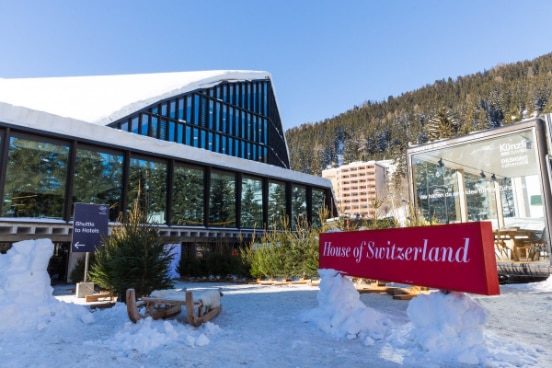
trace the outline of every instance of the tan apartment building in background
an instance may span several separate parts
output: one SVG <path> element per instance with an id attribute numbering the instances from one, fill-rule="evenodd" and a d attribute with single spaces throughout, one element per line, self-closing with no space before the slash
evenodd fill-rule
<path id="1" fill-rule="evenodd" d="M 355 162 L 335 168 L 324 169 L 321 176 L 331 181 L 337 204 L 339 215 L 354 218 L 377 218 L 386 216 L 388 210 L 384 208 L 388 192 L 388 185 L 392 164 L 391 160 L 381 161 Z"/>

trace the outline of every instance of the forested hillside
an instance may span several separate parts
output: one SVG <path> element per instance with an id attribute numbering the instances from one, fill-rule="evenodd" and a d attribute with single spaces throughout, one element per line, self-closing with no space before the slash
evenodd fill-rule
<path id="1" fill-rule="evenodd" d="M 417 90 L 403 93 L 400 97 L 389 97 L 387 101 L 376 102 L 368 101 L 361 106 L 355 106 L 349 111 L 321 122 L 304 124 L 286 132 L 292 168 L 298 171 L 318 175 L 327 167 L 357 161 L 393 159 L 399 163 L 399 173 L 404 173 L 404 156 L 408 143 L 421 144 L 436 139 L 462 135 L 472 131 L 490 129 L 502 126 L 544 113 L 552 112 L 552 53 L 533 60 L 495 66 L 492 70 L 446 80 L 438 80 Z"/>

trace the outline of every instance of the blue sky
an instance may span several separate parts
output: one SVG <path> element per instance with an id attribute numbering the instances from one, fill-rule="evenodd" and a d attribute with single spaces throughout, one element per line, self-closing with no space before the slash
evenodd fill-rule
<path id="1" fill-rule="evenodd" d="M 383 0 L 379 1 L 361 0 L 233 0 L 151 0 L 34 0 L 0 0 L 0 78 L 65 76 L 166 72 L 220 69 L 264 70 L 272 73 L 284 129 L 310 122 L 318 122 L 344 112 L 366 101 L 380 101 L 449 77 L 454 78 L 490 69 L 498 64 L 528 60 L 552 52 L 552 28 L 546 23 L 552 12 L 552 0 L 434 0 Z"/>

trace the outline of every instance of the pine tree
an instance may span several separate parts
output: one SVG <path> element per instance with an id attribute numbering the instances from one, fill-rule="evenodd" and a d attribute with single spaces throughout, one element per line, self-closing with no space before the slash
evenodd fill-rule
<path id="1" fill-rule="evenodd" d="M 148 225 L 146 215 L 140 210 L 137 199 L 128 216 L 122 220 L 121 226 L 113 229 L 112 234 L 103 240 L 103 247 L 96 251 L 94 263 L 91 267 L 90 278 L 93 282 L 101 287 L 114 292 L 123 300 L 127 288 L 134 288 L 138 297 L 148 295 L 154 290 L 173 288 L 173 282 L 168 275 L 169 267 L 173 257 L 166 249 L 155 227 Z"/>

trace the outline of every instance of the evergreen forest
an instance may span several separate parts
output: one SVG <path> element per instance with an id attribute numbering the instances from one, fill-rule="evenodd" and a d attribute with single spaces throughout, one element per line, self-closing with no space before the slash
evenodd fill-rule
<path id="1" fill-rule="evenodd" d="M 398 184 L 405 173 L 405 153 L 409 145 L 418 145 L 434 140 L 459 136 L 470 132 L 496 128 L 529 118 L 552 112 L 552 52 L 530 61 L 498 65 L 491 69 L 465 76 L 459 76 L 455 79 L 439 80 L 413 91 L 406 92 L 397 97 L 389 96 L 387 101 L 368 101 L 337 116 L 315 123 L 307 123 L 286 131 L 292 170 L 320 176 L 323 169 L 357 161 L 384 160 L 392 159 L 396 162 L 398 176 L 393 179 Z"/>

